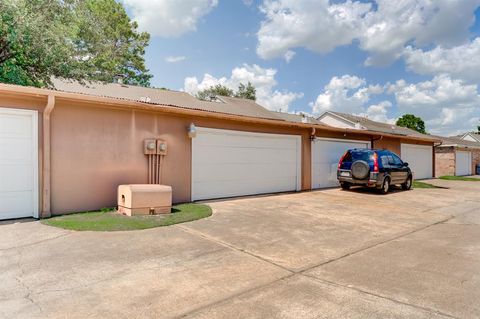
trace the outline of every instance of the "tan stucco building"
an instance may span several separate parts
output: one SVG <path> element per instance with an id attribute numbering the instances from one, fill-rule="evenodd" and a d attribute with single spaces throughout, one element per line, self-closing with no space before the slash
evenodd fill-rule
<path id="1" fill-rule="evenodd" d="M 187 202 L 192 200 L 283 191 L 305 191 L 313 188 L 335 186 L 332 174 L 339 157 L 337 153 L 341 148 L 358 147 L 388 148 L 402 156 L 402 145 L 422 146 L 432 149 L 437 139 L 423 135 L 378 131 L 362 128 L 334 127 L 306 117 L 270 112 L 252 101 L 221 97 L 214 101 L 200 101 L 186 93 L 113 84 L 103 85 L 95 84 L 85 87 L 75 83 L 57 81 L 55 90 L 0 84 L 0 177 L 0 219 L 30 216 L 40 217 L 79 211 L 93 210 L 116 205 L 116 189 L 119 184 L 144 183 L 149 182 L 149 158 L 145 153 L 145 139 L 160 139 L 168 145 L 166 154 L 159 157 L 160 183 L 172 186 L 174 203 Z M 194 138 L 188 137 L 192 124 L 197 134 Z M 431 172 L 433 177 L 434 157 L 432 151 Z"/>

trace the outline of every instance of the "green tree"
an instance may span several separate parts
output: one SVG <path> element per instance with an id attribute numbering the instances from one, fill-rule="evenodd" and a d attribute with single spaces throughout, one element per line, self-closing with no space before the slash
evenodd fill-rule
<path id="1" fill-rule="evenodd" d="M 113 0 L 1 0 L 0 5 L 0 82 L 41 87 L 51 86 L 52 77 L 72 79 L 81 81 L 90 80 L 112 82 L 120 75 L 125 83 L 148 86 L 151 76 L 145 66 L 144 53 L 149 41 L 149 34 L 137 31 L 138 25 L 129 19 L 122 5 Z"/>
<path id="2" fill-rule="evenodd" d="M 236 93 L 235 92 L 235 97 L 248 99 L 256 101 L 256 90 L 254 86 L 253 86 L 249 81 L 247 85 L 240 83 L 240 84 Z"/>
<path id="3" fill-rule="evenodd" d="M 240 83 L 236 92 L 229 88 L 223 85 L 219 84 L 212 86 L 197 93 L 196 97 L 201 100 L 211 100 L 215 96 L 222 96 L 242 98 L 247 99 L 256 100 L 256 90 L 254 86 L 250 82 L 249 81 L 247 85 Z"/>
<path id="4" fill-rule="evenodd" d="M 217 96 L 225 96 L 230 97 L 234 96 L 234 91 L 225 86 L 220 84 L 217 84 L 206 89 L 198 92 L 196 96 L 197 96 L 198 99 L 203 100 L 210 100 L 212 97 Z"/>
<path id="5" fill-rule="evenodd" d="M 425 129 L 425 124 L 423 120 L 419 117 L 414 116 L 416 115 L 410 114 L 405 114 L 397 120 L 396 125 L 403 127 L 409 128 L 423 134 L 427 134 L 426 130 Z"/>
<path id="6" fill-rule="evenodd" d="M 117 76 L 121 76 L 125 84 L 148 86 L 152 76 L 146 68 L 144 59 L 145 49 L 148 45 L 150 36 L 147 32 L 137 32 L 138 24 L 131 21 L 122 5 L 114 0 L 77 0 L 80 18 L 78 22 L 79 39 L 75 45 L 83 52 L 88 69 L 88 78 L 108 82 L 112 82 Z"/>

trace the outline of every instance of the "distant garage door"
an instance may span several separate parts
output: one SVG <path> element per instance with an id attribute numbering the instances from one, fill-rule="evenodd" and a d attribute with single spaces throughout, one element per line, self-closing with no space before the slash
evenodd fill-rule
<path id="1" fill-rule="evenodd" d="M 410 144 L 401 144 L 401 157 L 403 161 L 408 163 L 413 173 L 414 179 L 425 179 L 432 178 L 433 170 L 433 147 L 431 146 Z"/>
<path id="2" fill-rule="evenodd" d="M 192 200 L 232 197 L 237 196 L 300 190 L 301 186 L 301 137 L 294 135 L 283 135 L 203 128 L 198 128 L 198 135 L 192 139 L 192 183 L 191 194 Z"/>
<path id="3" fill-rule="evenodd" d="M 38 157 L 37 120 L 38 116 L 36 111 L 0 108 L 0 219 L 5 219 L 27 217 L 38 217 Z"/>
<path id="4" fill-rule="evenodd" d="M 361 149 L 369 148 L 371 142 L 365 141 L 359 141 L 335 139 L 325 139 L 317 138 L 312 143 L 312 188 L 319 188 L 334 187 L 339 185 L 337 179 L 337 173 L 338 163 L 343 154 L 349 149 L 358 148 L 363 148 Z"/>
<path id="5" fill-rule="evenodd" d="M 457 151 L 456 154 L 456 165 L 455 172 L 456 176 L 462 176 L 471 175 L 472 163 L 472 156 L 471 152 L 465 151 Z"/>

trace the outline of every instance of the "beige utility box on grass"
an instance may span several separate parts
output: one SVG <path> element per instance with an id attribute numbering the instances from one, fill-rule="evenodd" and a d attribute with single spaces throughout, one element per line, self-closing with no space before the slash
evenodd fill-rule
<path id="1" fill-rule="evenodd" d="M 132 184 L 130 185 L 118 185 L 118 211 L 123 214 L 130 216 L 141 215 L 164 214 L 171 212 L 172 200 L 172 186 L 152 184 Z"/>

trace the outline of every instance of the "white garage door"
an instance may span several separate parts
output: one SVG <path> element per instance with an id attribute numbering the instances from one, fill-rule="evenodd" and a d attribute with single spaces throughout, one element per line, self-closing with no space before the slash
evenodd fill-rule
<path id="1" fill-rule="evenodd" d="M 414 179 L 425 179 L 432 178 L 433 170 L 432 156 L 433 148 L 432 146 L 419 145 L 409 144 L 401 144 L 401 158 L 403 161 L 408 163 L 413 173 Z"/>
<path id="2" fill-rule="evenodd" d="M 26 217 L 38 217 L 38 151 L 37 128 L 37 111 L 0 108 L 0 219 L 4 219 Z"/>
<path id="3" fill-rule="evenodd" d="M 282 135 L 202 128 L 198 128 L 198 135 L 192 139 L 192 200 L 208 199 L 277 192 L 301 190 L 301 137 L 293 135 Z"/>
<path id="4" fill-rule="evenodd" d="M 334 187 L 339 185 L 337 179 L 337 173 L 338 163 L 340 159 L 348 149 L 359 148 L 369 148 L 371 142 L 365 141 L 342 140 L 338 139 L 321 139 L 317 138 L 312 143 L 312 188 L 319 188 Z"/>
<path id="5" fill-rule="evenodd" d="M 472 156 L 471 152 L 463 151 L 457 151 L 456 154 L 456 167 L 455 172 L 456 176 L 462 176 L 471 175 L 472 163 Z"/>

